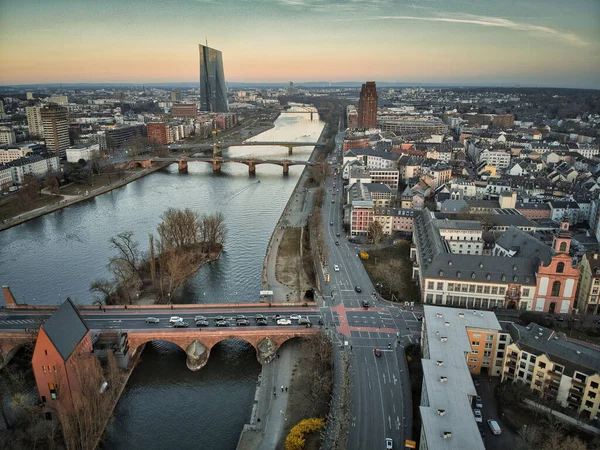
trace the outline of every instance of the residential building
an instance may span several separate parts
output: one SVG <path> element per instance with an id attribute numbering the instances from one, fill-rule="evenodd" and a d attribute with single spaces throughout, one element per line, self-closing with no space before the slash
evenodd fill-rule
<path id="1" fill-rule="evenodd" d="M 350 236 L 367 235 L 369 226 L 373 220 L 374 202 L 370 200 L 366 201 L 363 200 L 351 201 L 350 230 Z"/>
<path id="2" fill-rule="evenodd" d="M 493 118 L 492 122 L 495 127 L 502 128 L 512 128 L 514 125 L 514 115 L 512 114 L 501 114 L 497 115 L 494 115 Z"/>
<path id="3" fill-rule="evenodd" d="M 7 145 L 14 144 L 16 141 L 16 137 L 14 132 L 12 128 L 8 127 L 0 127 L 0 145 Z"/>
<path id="4" fill-rule="evenodd" d="M 182 95 L 181 90 L 177 89 L 170 91 L 170 97 L 172 102 L 178 102 L 182 100 Z"/>
<path id="5" fill-rule="evenodd" d="M 68 96 L 64 95 L 61 95 L 55 94 L 50 97 L 48 101 L 52 103 L 60 105 L 64 105 L 68 104 Z"/>
<path id="6" fill-rule="evenodd" d="M 513 341 L 507 348 L 502 374 L 502 381 L 510 380 L 524 383 L 544 396 L 571 410 L 584 419 L 597 419 L 600 405 L 600 352 L 597 347 L 584 342 L 569 338 L 563 333 L 559 333 L 531 322 L 527 327 L 511 323 L 507 326 Z"/>
<path id="7" fill-rule="evenodd" d="M 347 128 L 351 130 L 359 128 L 358 127 L 358 112 L 355 106 L 351 105 L 347 106 L 346 114 Z"/>
<path id="8" fill-rule="evenodd" d="M 12 171 L 10 166 L 0 163 L 0 191 L 4 191 L 8 189 L 13 186 Z"/>
<path id="9" fill-rule="evenodd" d="M 77 144 L 66 149 L 66 157 L 68 162 L 77 162 L 81 159 L 88 161 L 91 159 L 94 153 L 100 151 L 100 144 Z"/>
<path id="10" fill-rule="evenodd" d="M 150 141 L 154 141 L 159 144 L 165 145 L 169 143 L 168 128 L 165 122 L 152 122 L 146 124 L 148 138 Z"/>
<path id="11" fill-rule="evenodd" d="M 200 110 L 211 112 L 228 112 L 227 87 L 225 81 L 223 66 L 223 60 L 221 51 L 199 44 L 200 102 Z"/>
<path id="12" fill-rule="evenodd" d="M 579 313 L 588 314 L 600 314 L 600 262 L 600 258 L 597 252 L 588 252 L 583 257 L 580 264 L 580 278 L 577 302 L 577 309 Z"/>
<path id="13" fill-rule="evenodd" d="M 38 155 L 33 155 L 14 160 L 7 164 L 11 169 L 11 175 L 14 184 L 22 184 L 26 175 L 31 174 L 39 178 L 43 177 L 48 171 L 53 172 L 57 172 L 60 170 L 59 157 L 56 155 L 46 157 Z"/>
<path id="14" fill-rule="evenodd" d="M 434 117 L 423 118 L 419 118 L 411 116 L 401 116 L 396 118 L 384 118 L 378 119 L 378 127 L 384 132 L 392 132 L 398 134 L 425 134 L 429 135 L 436 134 L 446 134 L 448 131 L 448 125 L 443 122 L 439 119 Z"/>
<path id="15" fill-rule="evenodd" d="M 0 149 L 0 164 L 5 164 L 17 159 L 25 157 L 32 153 L 31 149 L 27 147 L 21 148 L 14 148 Z"/>
<path id="16" fill-rule="evenodd" d="M 551 217 L 551 211 L 550 207 L 548 203 L 534 202 L 516 202 L 515 209 L 524 216 L 531 220 L 548 219 Z"/>
<path id="17" fill-rule="evenodd" d="M 360 94 L 358 112 L 358 128 L 362 129 L 377 128 L 377 113 L 378 97 L 376 85 L 374 81 L 363 83 Z"/>
<path id="18" fill-rule="evenodd" d="M 485 161 L 487 165 L 490 165 L 499 169 L 505 169 L 509 167 L 511 159 L 511 153 L 503 149 L 487 149 L 482 151 L 479 157 L 479 161 L 481 162 Z"/>
<path id="19" fill-rule="evenodd" d="M 387 185 L 392 191 L 394 198 L 398 190 L 399 180 L 399 170 L 395 169 L 375 169 L 369 171 L 370 177 L 372 183 L 379 183 Z"/>
<path id="20" fill-rule="evenodd" d="M 43 124 L 41 114 L 41 108 L 37 106 L 27 106 L 26 109 L 26 113 L 27 121 L 29 132 L 32 136 L 40 137 L 44 135 L 43 130 Z"/>
<path id="21" fill-rule="evenodd" d="M 146 126 L 142 124 L 138 125 L 124 125 L 105 130 L 105 140 L 107 148 L 114 149 L 121 148 L 127 145 L 134 137 L 143 137 L 147 135 Z M 102 143 L 100 143 L 101 147 L 102 149 Z"/>
<path id="22" fill-rule="evenodd" d="M 40 112 L 42 120 L 43 132 L 47 149 L 55 153 L 60 157 L 64 157 L 66 149 L 70 146 L 68 115 L 68 110 L 63 107 L 53 105 L 51 106 L 42 108 Z"/>
<path id="23" fill-rule="evenodd" d="M 503 348 L 508 342 L 509 337 L 504 334 L 494 314 L 486 311 L 470 311 L 425 305 L 422 324 L 421 342 L 423 375 L 421 396 L 419 409 L 422 423 L 419 449 L 424 450 L 462 449 L 467 450 L 485 448 L 473 415 L 472 404 L 477 392 L 473 384 L 471 374 L 485 373 L 489 375 L 497 375 L 501 371 L 504 352 Z"/>
<path id="24" fill-rule="evenodd" d="M 548 202 L 551 211 L 550 216 L 551 219 L 558 222 L 563 221 L 568 221 L 573 224 L 577 224 L 586 218 L 582 214 L 578 204 L 572 201 L 553 201 Z"/>

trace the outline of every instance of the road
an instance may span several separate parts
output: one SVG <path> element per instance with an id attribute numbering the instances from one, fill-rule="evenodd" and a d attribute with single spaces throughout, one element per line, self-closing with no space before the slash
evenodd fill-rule
<path id="1" fill-rule="evenodd" d="M 220 316 L 226 317 L 232 327 L 236 327 L 234 318 L 238 315 L 243 315 L 250 320 L 250 325 L 240 327 L 245 329 L 275 327 L 283 327 L 287 325 L 277 325 L 272 318 L 276 313 L 288 317 L 292 314 L 297 314 L 303 317 L 309 317 L 314 326 L 318 326 L 318 322 L 321 316 L 320 312 L 317 308 L 299 307 L 291 308 L 287 307 L 241 308 L 212 308 L 208 310 L 191 309 L 161 310 L 152 309 L 144 310 L 109 310 L 105 312 L 94 310 L 81 310 L 80 312 L 86 323 L 91 330 L 104 330 L 111 329 L 134 330 L 173 328 L 169 320 L 172 316 L 181 317 L 194 329 L 194 317 L 202 315 L 207 318 L 209 326 L 204 329 L 223 329 L 215 326 L 215 317 Z M 41 310 L 13 311 L 9 309 L 0 310 L 0 331 L 22 331 L 26 329 L 36 328 L 46 319 L 50 316 L 50 312 Z M 255 324 L 254 317 L 259 314 L 269 318 L 268 325 L 259 327 Z M 146 323 L 146 317 L 159 317 L 160 323 Z M 187 328 L 179 328 L 183 333 Z M 295 328 L 297 322 L 292 322 Z"/>
<path id="2" fill-rule="evenodd" d="M 348 353 L 352 378 L 351 403 L 348 445 L 349 450 L 365 450 L 385 447 L 385 437 L 394 440 L 394 448 L 404 448 L 404 439 L 411 439 L 412 417 L 412 407 L 410 397 L 410 387 L 403 346 L 416 342 L 421 328 L 417 312 L 405 310 L 382 300 L 375 294 L 375 289 L 357 253 L 357 248 L 347 240 L 342 228 L 343 181 L 339 173 L 336 179 L 330 178 L 327 182 L 323 211 L 327 243 L 329 247 L 329 260 L 326 269 L 330 277 L 330 283 L 323 283 L 325 304 L 322 311 L 326 325 L 333 325 L 336 329 L 339 342 Z M 334 163 L 341 160 L 341 141 L 338 136 Z M 375 356 L 375 348 L 381 349 L 381 356 Z M 362 301 L 370 302 L 370 308 L 363 307 Z"/>

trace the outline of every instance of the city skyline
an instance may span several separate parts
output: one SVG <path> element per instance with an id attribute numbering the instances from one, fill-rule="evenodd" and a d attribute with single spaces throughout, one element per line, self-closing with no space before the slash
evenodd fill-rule
<path id="1" fill-rule="evenodd" d="M 421 84 L 523 85 L 592 88 L 600 88 L 600 2 L 584 0 L 572 5 L 556 1 L 528 0 L 524 2 L 509 1 L 492 6 L 474 1 L 442 2 L 438 0 L 411 1 L 377 0 L 338 2 L 327 0 L 267 0 L 256 2 L 225 0 L 218 3 L 211 0 L 177 0 L 168 4 L 158 1 L 105 2 L 101 5 L 63 0 L 51 4 L 30 1 L 5 3 L 0 18 L 0 50 L 4 64 L 0 84 L 191 82 L 198 79 L 196 44 L 206 41 L 227 55 L 225 66 L 228 80 L 235 82 L 335 81 L 339 82 L 372 79 L 379 81 Z M 28 32 L 23 34 L 23 22 L 26 18 Z"/>

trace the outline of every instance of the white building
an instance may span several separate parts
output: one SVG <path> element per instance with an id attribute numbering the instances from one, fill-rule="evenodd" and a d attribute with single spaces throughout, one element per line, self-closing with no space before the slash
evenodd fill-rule
<path id="1" fill-rule="evenodd" d="M 51 103 L 55 103 L 60 105 L 64 105 L 68 104 L 68 97 L 65 95 L 55 95 L 57 94 L 50 96 L 49 101 Z"/>
<path id="2" fill-rule="evenodd" d="M 14 131 L 10 128 L 6 127 L 1 127 L 0 130 L 0 145 L 4 145 L 16 143 L 16 139 Z"/>
<path id="3" fill-rule="evenodd" d="M 13 186 L 12 173 L 12 172 L 11 168 L 7 165 L 1 164 L 0 162 L 0 190 L 7 190 L 11 187 Z"/>
<path id="4" fill-rule="evenodd" d="M 41 115 L 40 111 L 40 107 L 34 106 L 27 106 L 26 109 L 27 122 L 29 131 L 31 135 L 36 136 L 43 136 L 43 124 Z"/>
<path id="5" fill-rule="evenodd" d="M 59 156 L 53 156 L 45 158 L 39 155 L 35 155 L 15 160 L 8 164 L 11 169 L 13 182 L 17 184 L 22 184 L 26 174 L 32 174 L 37 177 L 43 177 L 48 171 L 55 172 L 59 171 Z"/>
<path id="6" fill-rule="evenodd" d="M 100 145 L 96 143 L 97 144 L 80 144 L 70 147 L 66 149 L 66 156 L 68 162 L 76 162 L 83 158 L 86 162 L 91 159 L 94 152 L 98 152 L 100 149 Z"/>
<path id="7" fill-rule="evenodd" d="M 510 152 L 503 150 L 491 150 L 485 149 L 479 156 L 479 163 L 484 161 L 489 165 L 493 166 L 500 169 L 504 169 L 509 167 L 511 158 Z"/>

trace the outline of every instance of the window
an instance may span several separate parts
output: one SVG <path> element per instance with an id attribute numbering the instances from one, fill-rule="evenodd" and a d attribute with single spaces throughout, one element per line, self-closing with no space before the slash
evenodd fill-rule
<path id="1" fill-rule="evenodd" d="M 527 382 L 531 382 L 532 380 L 532 376 L 531 374 L 527 374 L 526 379 Z"/>
<path id="2" fill-rule="evenodd" d="M 491 352 L 489 351 L 484 351 L 484 357 L 489 357 L 491 356 Z"/>
<path id="3" fill-rule="evenodd" d="M 487 349 L 491 349 L 493 347 L 493 343 L 485 343 L 485 348 Z"/>
<path id="4" fill-rule="evenodd" d="M 554 365 L 554 371 L 559 373 L 563 373 L 564 368 L 562 366 L 558 365 Z"/>
<path id="5" fill-rule="evenodd" d="M 494 295 L 497 295 L 498 293 L 498 287 L 492 287 L 492 292 L 490 292 Z"/>
<path id="6" fill-rule="evenodd" d="M 594 404 L 593 403 L 592 401 L 586 401 L 585 403 L 585 407 L 588 408 L 592 408 Z"/>
<path id="7" fill-rule="evenodd" d="M 523 378 L 525 374 L 524 371 L 520 370 L 518 373 L 518 376 L 521 378 Z"/>
<path id="8" fill-rule="evenodd" d="M 478 354 L 478 350 L 472 350 L 472 352 L 470 353 L 474 354 Z"/>
<path id="9" fill-rule="evenodd" d="M 489 334 L 487 335 L 486 336 L 486 341 L 492 341 L 494 340 L 494 336 L 493 334 Z"/>
<path id="10" fill-rule="evenodd" d="M 557 265 L 556 269 L 556 273 L 562 273 L 564 272 L 564 268 L 565 266 L 563 262 L 559 262 Z"/>
<path id="11" fill-rule="evenodd" d="M 555 281 L 552 285 L 551 296 L 555 297 L 560 295 L 561 284 L 560 281 Z"/>
<path id="12" fill-rule="evenodd" d="M 504 287 L 500 287 L 499 289 L 499 293 L 500 295 L 504 295 L 506 290 Z"/>
<path id="13" fill-rule="evenodd" d="M 41 396 L 42 402 L 45 403 L 46 401 L 46 396 Z"/>
<path id="14" fill-rule="evenodd" d="M 504 352 L 502 351 L 498 351 L 496 356 L 498 357 L 496 358 L 503 358 L 504 356 Z"/>
<path id="15" fill-rule="evenodd" d="M 533 354 L 530 359 L 530 362 L 534 364 L 535 364 L 536 360 L 536 358 Z"/>
<path id="16" fill-rule="evenodd" d="M 478 341 L 472 341 L 471 344 L 472 346 L 476 346 L 475 347 L 480 345 L 480 342 Z"/>
<path id="17" fill-rule="evenodd" d="M 435 289 L 434 288 L 434 283 L 433 281 L 429 281 L 428 284 L 427 288 L 431 290 Z"/>
<path id="18" fill-rule="evenodd" d="M 526 362 L 522 361 L 520 363 L 520 368 L 525 369 L 526 367 Z"/>
<path id="19" fill-rule="evenodd" d="M 48 351 L 46 350 L 44 350 L 46 357 L 48 355 Z"/>
<path id="20" fill-rule="evenodd" d="M 482 293 L 483 289 L 483 286 L 479 285 L 478 285 L 476 289 L 477 294 L 478 293 Z"/>
<path id="21" fill-rule="evenodd" d="M 530 293 L 530 289 L 523 289 L 523 295 L 524 297 L 528 297 Z"/>
<path id="22" fill-rule="evenodd" d="M 448 283 L 448 291 L 452 292 L 453 290 L 454 292 L 454 284 L 452 283 Z"/>
<path id="23" fill-rule="evenodd" d="M 426 297 L 426 302 L 429 303 L 433 303 L 433 294 L 427 294 Z"/>
<path id="24" fill-rule="evenodd" d="M 490 288 L 489 286 L 485 286 L 484 288 L 484 292 L 485 294 L 489 294 L 490 292 Z"/>
<path id="25" fill-rule="evenodd" d="M 528 359 L 528 355 L 526 353 L 522 352 L 521 355 L 521 359 L 525 361 L 529 360 Z"/>
<path id="26" fill-rule="evenodd" d="M 502 341 L 506 341 L 506 336 L 508 335 L 502 334 L 499 336 L 499 340 Z"/>
<path id="27" fill-rule="evenodd" d="M 48 383 L 49 391 L 50 389 L 51 398 L 55 400 L 56 398 L 57 400 L 57 388 L 55 384 L 53 383 Z"/>
<path id="28" fill-rule="evenodd" d="M 498 350 L 503 350 L 505 349 L 505 345 L 504 343 L 500 343 L 499 345 L 498 343 Z"/>
<path id="29" fill-rule="evenodd" d="M 559 248 L 559 252 L 566 252 L 567 248 L 567 243 L 565 242 L 561 242 Z"/>
<path id="30" fill-rule="evenodd" d="M 591 382 L 590 384 L 590 388 L 593 389 L 598 389 L 599 385 L 597 382 Z"/>
<path id="31" fill-rule="evenodd" d="M 469 358 L 469 361 L 472 362 L 478 362 L 478 359 L 476 358 Z M 475 368 L 474 366 L 473 368 Z"/>
<path id="32" fill-rule="evenodd" d="M 443 289 L 443 282 L 438 282 L 437 285 L 437 290 L 442 291 Z"/>
<path id="33" fill-rule="evenodd" d="M 576 373 L 575 375 L 575 379 L 584 383 L 586 382 L 587 376 L 584 375 L 580 373 Z"/>
<path id="34" fill-rule="evenodd" d="M 46 373 L 46 367 L 47 366 L 43 365 L 42 366 L 43 373 Z"/>
<path id="35" fill-rule="evenodd" d="M 475 285 L 470 285 L 469 287 L 469 291 L 470 293 L 474 293 L 475 291 Z"/>
<path id="36" fill-rule="evenodd" d="M 472 336 L 474 338 L 480 338 L 481 336 L 481 334 L 479 333 L 473 333 Z"/>
<path id="37" fill-rule="evenodd" d="M 593 399 L 596 398 L 596 393 L 592 392 L 588 392 L 588 394 L 589 398 Z"/>

